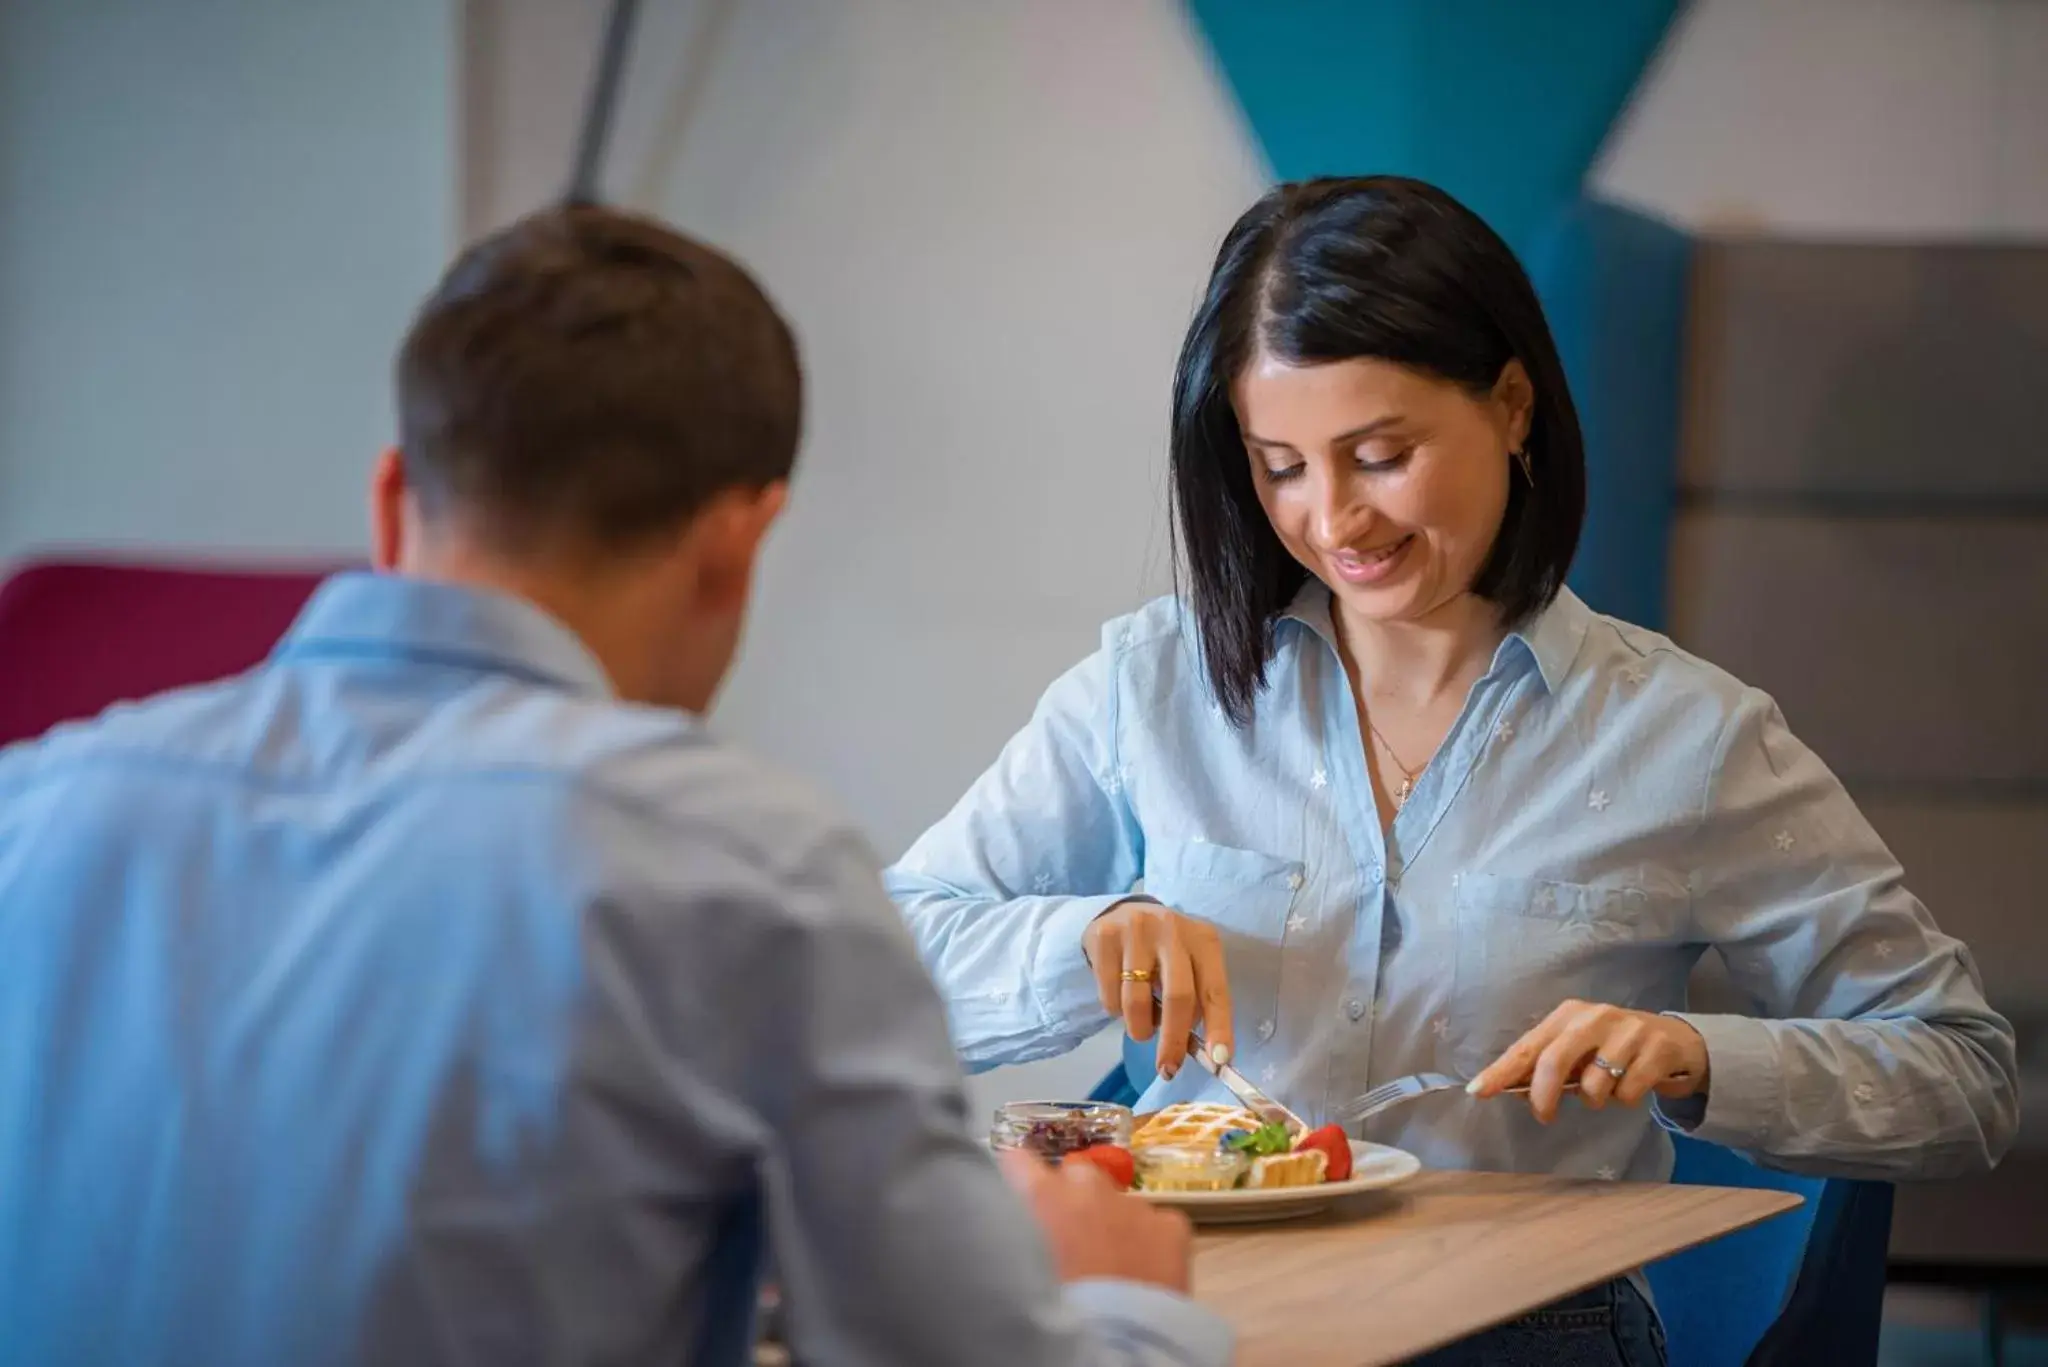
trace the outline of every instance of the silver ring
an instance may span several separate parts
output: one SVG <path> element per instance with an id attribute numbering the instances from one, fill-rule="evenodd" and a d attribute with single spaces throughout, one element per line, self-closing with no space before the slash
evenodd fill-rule
<path id="1" fill-rule="evenodd" d="M 1593 1065 L 1609 1074 L 1614 1080 L 1619 1081 L 1625 1077 L 1628 1068 L 1624 1065 L 1618 1065 L 1608 1060 L 1603 1056 L 1596 1054 L 1593 1061 Z"/>

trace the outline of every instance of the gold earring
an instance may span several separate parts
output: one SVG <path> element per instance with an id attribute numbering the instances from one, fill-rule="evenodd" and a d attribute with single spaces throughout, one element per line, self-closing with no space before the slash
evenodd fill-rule
<path id="1" fill-rule="evenodd" d="M 1533 487 L 1534 481 L 1533 477 L 1532 460 L 1525 446 L 1512 453 L 1519 465 L 1528 483 Z"/>

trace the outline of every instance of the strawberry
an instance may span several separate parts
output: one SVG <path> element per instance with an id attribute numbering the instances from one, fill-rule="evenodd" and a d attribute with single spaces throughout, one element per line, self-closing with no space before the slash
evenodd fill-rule
<path id="1" fill-rule="evenodd" d="M 1352 1174 L 1352 1158 L 1349 1140 L 1341 1127 L 1331 1124 L 1305 1134 L 1295 1145 L 1295 1151 L 1320 1150 L 1326 1157 L 1325 1180 L 1332 1182 L 1346 1181 Z"/>
<path id="2" fill-rule="evenodd" d="M 1135 1180 L 1135 1165 L 1133 1155 L 1128 1149 L 1113 1144 L 1100 1144 L 1066 1154 L 1064 1161 L 1089 1163 L 1105 1173 L 1120 1190 L 1127 1190 L 1131 1188 Z"/>

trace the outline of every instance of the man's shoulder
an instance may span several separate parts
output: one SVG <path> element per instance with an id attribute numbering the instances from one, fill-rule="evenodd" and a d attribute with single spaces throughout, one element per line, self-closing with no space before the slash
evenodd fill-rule
<path id="1" fill-rule="evenodd" d="M 59 726 L 41 738 L 0 750 L 0 790 L 62 784 L 88 769 L 218 776 L 237 786 L 279 787 L 371 802 L 396 790 L 430 787 L 465 805 L 487 792 L 517 807 L 557 813 L 561 804 L 609 811 L 683 838 L 742 842 L 769 852 L 830 837 L 848 827 L 842 815 L 810 784 L 718 737 L 701 721 L 678 711 L 573 695 L 499 678 L 419 706 L 377 706 L 378 699 L 320 694 L 286 672 L 261 668 L 239 678 L 113 708 L 91 720 Z"/>
<path id="2" fill-rule="evenodd" d="M 712 846 L 764 872 L 788 876 L 828 847 L 865 847 L 848 816 L 809 781 L 722 738 L 702 724 L 680 719 L 674 726 L 653 726 L 642 732 L 637 743 L 616 747 L 589 762 L 577 776 L 577 788 L 584 800 L 645 827 L 654 837 L 673 841 L 677 849 Z"/>
<path id="3" fill-rule="evenodd" d="M 115 760 L 151 761 L 174 757 L 202 760 L 212 757 L 212 742 L 227 730 L 227 724 L 246 714 L 252 694 L 261 685 L 261 670 L 223 680 L 176 689 L 140 700 L 117 702 L 93 717 L 60 722 L 41 735 L 0 748 L 0 789 L 21 786 L 76 765 Z"/>

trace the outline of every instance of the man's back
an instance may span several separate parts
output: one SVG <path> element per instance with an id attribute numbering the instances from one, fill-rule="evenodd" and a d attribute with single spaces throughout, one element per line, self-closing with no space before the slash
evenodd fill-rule
<path id="1" fill-rule="evenodd" d="M 1013 1165 L 1014 1190 L 973 1137 L 942 1005 L 860 839 L 804 792 L 709 741 L 695 725 L 730 672 L 764 539 L 784 505 L 801 435 L 801 367 L 792 331 L 743 267 L 654 221 L 592 204 L 540 210 L 468 247 L 420 304 L 393 366 L 399 435 L 370 474 L 371 563 L 385 574 L 338 578 L 317 593 L 273 662 L 246 679 L 153 703 L 0 756 L 0 1367 L 82 1364 L 732 1364 L 744 1361 L 761 1252 L 771 1248 L 791 1349 L 805 1363 L 1218 1366 L 1230 1351 L 1228 1327 L 1185 1299 L 1191 1248 L 1186 1222 L 1114 1193 L 1093 1169 Z"/>
<path id="2" fill-rule="evenodd" d="M 458 592 L 362 578 L 333 585 L 275 663 L 239 680 L 162 699 L 0 756 L 0 1326 L 0 1358 L 24 1362 L 306 1362 L 417 1357 L 436 1342 L 500 1361 L 683 1360 L 742 1330 L 763 1135 L 719 1058 L 717 990 L 659 942 L 692 939 L 731 969 L 748 957 L 717 925 L 677 926 L 676 918 L 718 917 L 723 891 L 757 884 L 772 853 L 747 848 L 746 830 L 781 830 L 794 848 L 830 832 L 803 795 L 706 741 L 682 715 L 616 705 L 574 640 L 522 606 Z M 703 1031 L 708 1062 L 673 1050 L 682 1015 Z M 729 1274 L 735 1285 L 710 1316 L 695 1289 Z M 660 881 L 704 897 L 634 895 Z"/>

